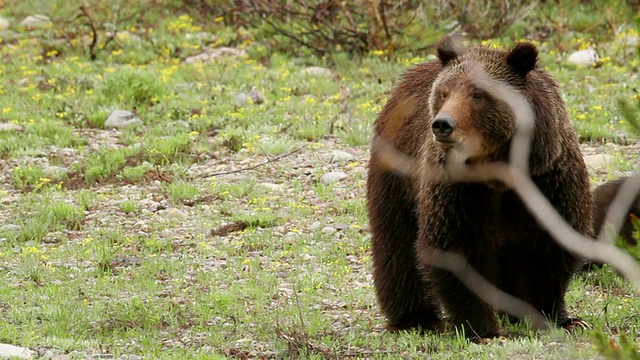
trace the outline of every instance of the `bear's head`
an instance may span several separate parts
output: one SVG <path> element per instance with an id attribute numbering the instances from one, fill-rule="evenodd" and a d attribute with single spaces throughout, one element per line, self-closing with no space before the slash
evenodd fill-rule
<path id="1" fill-rule="evenodd" d="M 527 108 L 534 117 L 527 88 L 527 84 L 530 73 L 536 69 L 538 52 L 535 46 L 529 43 L 520 43 L 508 50 L 501 50 L 478 46 L 474 47 L 463 47 L 451 38 L 445 38 L 438 45 L 437 54 L 442 67 L 432 86 L 429 100 L 430 134 L 434 148 L 443 160 L 454 158 L 467 164 L 472 164 L 493 161 L 508 161 L 511 142 L 516 131 L 518 113 L 512 102 L 505 101 L 504 90 L 501 96 L 496 89 L 500 87 L 514 90 L 509 93 L 518 98 L 520 106 Z"/>

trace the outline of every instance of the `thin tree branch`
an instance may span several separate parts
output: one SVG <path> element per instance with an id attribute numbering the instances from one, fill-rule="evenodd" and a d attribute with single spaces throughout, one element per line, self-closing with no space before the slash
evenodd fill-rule
<path id="1" fill-rule="evenodd" d="M 309 146 L 304 144 L 304 146 L 283 154 L 277 156 L 271 159 L 269 159 L 261 163 L 250 166 L 244 168 L 232 170 L 218 172 L 206 175 L 204 178 L 208 178 L 218 176 L 232 174 L 247 171 L 253 170 L 259 167 L 272 163 L 299 152 Z"/>

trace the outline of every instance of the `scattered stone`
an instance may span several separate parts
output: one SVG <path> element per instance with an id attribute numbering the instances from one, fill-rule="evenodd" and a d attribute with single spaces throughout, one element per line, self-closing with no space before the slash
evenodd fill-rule
<path id="1" fill-rule="evenodd" d="M 263 94 L 259 91 L 254 88 L 248 93 L 240 93 L 235 96 L 234 99 L 236 106 L 242 107 L 250 103 L 255 104 L 261 104 L 265 102 L 265 98 Z"/>
<path id="2" fill-rule="evenodd" d="M 313 230 L 317 230 L 321 225 L 322 224 L 318 221 L 313 222 L 310 226 L 310 229 Z"/>
<path id="3" fill-rule="evenodd" d="M 47 350 L 43 353 L 42 354 L 40 359 L 43 360 L 50 360 L 54 358 L 55 356 L 55 355 L 51 350 Z"/>
<path id="4" fill-rule="evenodd" d="M 35 15 L 31 15 L 24 18 L 20 23 L 20 25 L 24 26 L 26 28 L 31 29 L 43 26 L 51 23 L 51 21 L 49 17 L 45 15 L 39 14 Z"/>
<path id="5" fill-rule="evenodd" d="M 242 107 L 248 104 L 249 102 L 249 98 L 248 94 L 242 93 L 240 93 L 236 95 L 235 94 L 234 99 L 235 105 L 238 107 Z"/>
<path id="6" fill-rule="evenodd" d="M 350 227 L 346 224 L 342 223 L 339 223 L 335 225 L 336 230 L 340 231 L 344 231 L 348 229 Z"/>
<path id="7" fill-rule="evenodd" d="M 83 353 L 77 350 L 76 350 L 69 352 L 69 355 L 71 359 L 85 359 L 86 357 L 87 356 Z"/>
<path id="8" fill-rule="evenodd" d="M 9 204 L 17 202 L 19 199 L 19 197 L 15 196 L 5 196 L 1 198 L 0 199 L 0 203 L 3 204 Z"/>
<path id="9" fill-rule="evenodd" d="M 584 49 L 586 50 L 581 50 L 573 53 L 568 57 L 567 61 L 572 64 L 588 66 L 595 64 L 599 61 L 599 57 L 595 50 L 591 49 Z"/>
<path id="10" fill-rule="evenodd" d="M 246 55 L 245 51 L 234 48 L 226 47 L 221 47 L 219 48 L 210 49 L 203 53 L 194 56 L 188 57 L 185 60 L 186 63 L 201 62 L 212 62 L 221 57 L 237 57 Z"/>
<path id="11" fill-rule="evenodd" d="M 140 356 L 136 355 L 122 355 L 117 359 L 120 360 L 142 360 L 142 358 Z"/>
<path id="12" fill-rule="evenodd" d="M 331 77 L 333 76 L 333 72 L 329 69 L 321 67 L 316 66 L 312 66 L 304 69 L 300 71 L 300 74 L 304 76 L 319 77 Z"/>
<path id="13" fill-rule="evenodd" d="M 327 226 L 321 229 L 321 231 L 322 233 L 327 234 L 332 234 L 336 232 L 338 230 L 335 227 L 331 226 Z"/>
<path id="14" fill-rule="evenodd" d="M 338 150 L 335 150 L 331 152 L 330 163 L 345 162 L 353 160 L 354 156 L 350 153 Z"/>
<path id="15" fill-rule="evenodd" d="M 114 110 L 109 116 L 105 122 L 104 127 L 108 129 L 109 128 L 116 128 L 118 129 L 134 127 L 141 125 L 143 122 L 138 118 L 132 112 L 124 110 Z"/>
<path id="16" fill-rule="evenodd" d="M 60 354 L 52 357 L 51 360 L 70 360 L 72 359 L 70 355 L 64 354 Z"/>
<path id="17" fill-rule="evenodd" d="M 248 95 L 252 100 L 254 104 L 261 104 L 265 102 L 265 98 L 263 94 L 259 91 L 254 88 L 248 93 Z"/>
<path id="18" fill-rule="evenodd" d="M 175 208 L 173 208 L 168 211 L 166 217 L 170 220 L 179 220 L 183 221 L 187 219 L 188 215 L 184 212 Z"/>
<path id="19" fill-rule="evenodd" d="M 7 19 L 3 17 L 0 17 L 0 30 L 7 30 L 10 26 L 10 21 Z"/>
<path id="20" fill-rule="evenodd" d="M 615 161 L 615 156 L 607 154 L 596 154 L 594 155 L 585 156 L 584 161 L 588 168 L 592 170 L 605 170 Z"/>
<path id="21" fill-rule="evenodd" d="M 13 358 L 20 359 L 32 359 L 32 355 L 33 353 L 30 349 L 16 346 L 7 344 L 0 344 L 0 359 L 9 359 L 7 358 L 15 359 Z"/>
<path id="22" fill-rule="evenodd" d="M 0 233 L 15 232 L 17 232 L 21 230 L 21 228 L 19 225 L 13 224 L 6 224 L 2 226 L 0 226 Z"/>
<path id="23" fill-rule="evenodd" d="M 323 184 L 325 185 L 329 185 L 337 182 L 341 180 L 346 177 L 347 177 L 347 174 L 343 172 L 330 172 L 323 175 L 321 177 L 319 181 Z"/>
<path id="24" fill-rule="evenodd" d="M 267 190 L 277 192 L 283 192 L 285 189 L 282 185 L 273 183 L 265 182 L 258 184 L 256 185 Z"/>
<path id="25" fill-rule="evenodd" d="M 90 358 L 98 360 L 105 360 L 114 359 L 114 355 L 110 354 L 95 354 L 88 357 Z"/>
<path id="26" fill-rule="evenodd" d="M 22 129 L 24 128 L 20 125 L 11 123 L 0 123 L 0 132 L 20 131 L 24 130 Z"/>

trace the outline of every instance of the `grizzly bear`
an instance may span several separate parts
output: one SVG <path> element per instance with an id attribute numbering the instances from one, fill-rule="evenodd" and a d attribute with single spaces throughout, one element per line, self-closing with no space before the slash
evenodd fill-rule
<path id="1" fill-rule="evenodd" d="M 606 215 L 621 187 L 628 178 L 622 178 L 606 182 L 596 187 L 593 192 L 593 227 L 595 236 L 598 237 L 606 224 Z M 635 196 L 627 212 L 617 235 L 620 237 L 623 242 L 630 246 L 637 246 L 637 241 L 634 236 L 635 222 L 640 222 L 640 191 Z M 582 270 L 586 271 L 601 267 L 603 265 L 600 261 L 589 260 L 584 265 Z"/>
<path id="2" fill-rule="evenodd" d="M 596 236 L 599 234 L 605 223 L 606 215 L 620 188 L 627 178 L 622 178 L 616 180 L 610 181 L 597 187 L 593 192 L 594 203 L 593 214 L 593 225 Z M 638 193 L 632 202 L 631 206 L 619 232 L 619 236 L 629 245 L 636 246 L 638 241 L 633 237 L 634 228 L 633 221 L 639 221 L 640 215 L 640 193 Z"/>
<path id="3" fill-rule="evenodd" d="M 551 322 L 567 328 L 582 324 L 567 315 L 564 298 L 570 279 L 580 265 L 580 259 L 558 245 L 547 231 L 541 226 L 512 189 L 496 181 L 477 182 L 446 179 L 442 181 L 421 181 L 421 176 L 436 173 L 447 174 L 447 162 L 454 161 L 471 170 L 481 164 L 509 161 L 511 145 L 517 129 L 514 110 L 473 78 L 480 70 L 492 79 L 507 84 L 525 98 L 534 118 L 528 167 L 531 179 L 570 226 L 584 236 L 592 236 L 592 201 L 587 170 L 557 84 L 551 76 L 538 65 L 538 50 L 532 43 L 519 43 L 507 51 L 479 46 L 461 47 L 449 37 L 438 43 L 436 60 L 415 66 L 405 73 L 376 120 L 367 181 L 367 205 L 372 238 L 373 279 L 379 306 L 387 320 L 387 329 L 440 329 L 443 324 L 442 309 L 446 315 L 446 320 L 469 338 L 482 338 L 500 335 L 495 309 L 466 287 L 458 277 L 445 269 L 434 266 L 430 260 L 434 249 L 462 256 L 473 269 L 499 289 L 528 303 Z M 396 171 L 403 166 L 393 163 L 398 155 L 412 161 L 405 171 Z M 381 150 L 381 142 L 395 148 L 394 157 Z"/>

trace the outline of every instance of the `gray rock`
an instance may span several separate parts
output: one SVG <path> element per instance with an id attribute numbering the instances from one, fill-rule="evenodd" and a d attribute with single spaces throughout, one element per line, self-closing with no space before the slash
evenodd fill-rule
<path id="1" fill-rule="evenodd" d="M 24 128 L 20 125 L 11 123 L 0 123 L 0 132 L 20 131 L 24 130 L 22 129 Z"/>
<path id="2" fill-rule="evenodd" d="M 331 226 L 327 226 L 321 229 L 321 231 L 322 233 L 327 234 L 332 234 L 336 232 L 338 230 L 335 227 Z"/>
<path id="3" fill-rule="evenodd" d="M 319 77 L 331 77 L 333 76 L 333 72 L 329 69 L 321 67 L 316 66 L 312 66 L 304 69 L 300 71 L 300 74 L 304 76 Z"/>
<path id="4" fill-rule="evenodd" d="M 242 107 L 250 103 L 255 104 L 261 104 L 265 102 L 265 98 L 263 94 L 259 91 L 254 88 L 248 93 L 238 93 L 234 98 L 235 106 Z"/>
<path id="5" fill-rule="evenodd" d="M 263 94 L 259 91 L 254 88 L 247 94 L 252 100 L 254 104 L 261 104 L 265 102 L 265 98 Z"/>
<path id="6" fill-rule="evenodd" d="M 236 95 L 235 94 L 234 99 L 235 105 L 238 107 L 242 107 L 248 104 L 249 100 L 249 96 L 247 94 L 243 93 L 240 93 Z"/>
<path id="7" fill-rule="evenodd" d="M 87 356 L 83 353 L 77 350 L 73 350 L 75 351 L 71 351 L 68 356 L 72 359 L 85 359 L 86 357 Z"/>
<path id="8" fill-rule="evenodd" d="M 246 51 L 234 48 L 226 47 L 222 47 L 218 48 L 210 49 L 203 53 L 193 56 L 185 58 L 185 62 L 189 63 L 198 62 L 213 62 L 217 59 L 223 57 L 235 57 L 242 56 L 246 55 Z"/>
<path id="9" fill-rule="evenodd" d="M 313 222 L 310 226 L 310 229 L 313 230 L 317 230 L 321 225 L 322 224 L 318 221 Z"/>
<path id="10" fill-rule="evenodd" d="M 350 227 L 346 224 L 342 223 L 337 223 L 336 225 L 335 223 L 335 228 L 339 231 L 344 231 L 348 229 Z"/>
<path id="11" fill-rule="evenodd" d="M 91 355 L 90 358 L 100 360 L 105 360 L 114 359 L 114 355 L 110 354 L 94 354 L 96 355 Z"/>
<path id="12" fill-rule="evenodd" d="M 9 204 L 17 202 L 19 199 L 19 197 L 15 196 L 7 196 L 0 198 L 0 204 Z"/>
<path id="13" fill-rule="evenodd" d="M 49 17 L 45 15 L 39 14 L 35 14 L 37 15 L 30 15 L 24 18 L 20 23 L 20 25 L 24 26 L 26 28 L 32 29 L 38 27 L 46 25 L 50 23 L 51 23 L 51 21 Z"/>
<path id="14" fill-rule="evenodd" d="M 330 163 L 345 162 L 353 160 L 354 156 L 350 153 L 338 150 L 335 150 L 331 152 Z"/>
<path id="15" fill-rule="evenodd" d="M 319 181 L 323 184 L 325 185 L 329 185 L 337 182 L 341 180 L 346 177 L 347 177 L 347 173 L 336 171 L 338 172 L 330 172 L 323 175 L 321 177 Z"/>
<path id="16" fill-rule="evenodd" d="M 3 17 L 0 17 L 0 30 L 7 30 L 10 26 L 11 24 L 9 20 Z"/>
<path id="17" fill-rule="evenodd" d="M 34 353 L 30 349 L 16 346 L 7 344 L 0 344 L 0 359 L 32 359 Z"/>
<path id="18" fill-rule="evenodd" d="M 585 49 L 572 53 L 567 59 L 568 62 L 577 65 L 589 66 L 594 64 L 599 61 L 599 57 L 595 50 L 591 49 Z"/>
<path id="19" fill-rule="evenodd" d="M 273 183 L 265 182 L 257 184 L 256 185 L 267 190 L 275 192 L 281 192 L 285 190 L 285 189 L 282 185 Z"/>
<path id="20" fill-rule="evenodd" d="M 41 355 L 41 360 L 50 360 L 54 358 L 55 356 L 55 354 L 50 350 L 46 350 L 42 356 Z"/>
<path id="21" fill-rule="evenodd" d="M 118 129 L 134 127 L 141 125 L 143 122 L 138 118 L 132 112 L 124 110 L 114 110 L 109 116 L 105 122 L 104 127 L 108 129 L 109 128 L 116 128 Z"/>
<path id="22" fill-rule="evenodd" d="M 596 154 L 594 155 L 589 155 L 584 157 L 585 163 L 589 169 L 594 170 L 604 170 L 608 168 L 615 160 L 615 156 L 607 154 Z"/>
<path id="23" fill-rule="evenodd" d="M 171 220 L 179 220 L 183 221 L 187 219 L 188 215 L 184 212 L 175 208 L 173 208 L 167 211 L 166 217 Z"/>
<path id="24" fill-rule="evenodd" d="M 142 358 L 140 356 L 131 354 L 132 355 L 122 355 L 117 359 L 120 360 L 142 360 Z"/>
<path id="25" fill-rule="evenodd" d="M 56 355 L 50 359 L 54 360 L 70 360 L 73 358 L 69 355 L 65 354 L 58 354 L 60 355 Z"/>
<path id="26" fill-rule="evenodd" d="M 16 232 L 21 230 L 21 228 L 19 225 L 13 224 L 9 223 L 11 224 L 6 224 L 2 226 L 0 226 L 0 233 L 5 232 Z"/>

